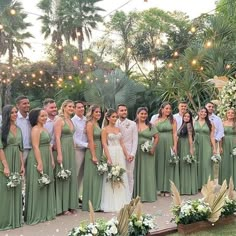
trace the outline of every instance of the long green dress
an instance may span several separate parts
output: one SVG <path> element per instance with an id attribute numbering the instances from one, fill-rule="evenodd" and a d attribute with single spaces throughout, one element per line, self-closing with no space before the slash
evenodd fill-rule
<path id="1" fill-rule="evenodd" d="M 65 121 L 61 133 L 61 145 L 63 161 L 63 167 L 65 170 L 69 170 L 71 171 L 71 175 L 68 180 L 62 180 L 55 177 L 55 182 L 56 204 L 56 214 L 60 214 L 69 210 L 73 210 L 78 208 L 78 192 L 77 175 L 76 170 L 75 151 L 73 138 L 74 128 L 72 131 L 69 126 Z M 61 170 L 61 168 L 57 161 L 56 160 L 55 175 Z"/>
<path id="2" fill-rule="evenodd" d="M 95 164 L 92 161 L 92 157 L 91 153 L 89 149 L 87 149 L 85 155 L 84 174 L 83 187 L 84 185 L 83 191 L 83 195 L 82 210 L 85 211 L 89 211 L 89 204 L 88 206 L 89 199 L 92 203 L 93 207 L 95 211 L 99 211 L 100 210 L 102 191 L 103 176 L 98 174 L 97 168 Z M 102 160 L 102 155 L 101 134 L 101 130 L 98 126 L 94 126 L 93 132 L 93 136 L 94 142 L 96 146 L 96 150 L 95 150 L 98 161 Z"/>
<path id="3" fill-rule="evenodd" d="M 236 130 L 231 126 L 225 126 L 224 128 L 223 147 L 222 145 L 223 151 L 222 156 L 222 160 L 220 164 L 219 175 L 219 185 L 220 183 L 221 185 L 226 178 L 227 182 L 228 184 L 229 182 L 231 175 L 235 186 L 236 184 L 236 157 L 231 156 L 232 149 L 235 147 L 236 147 Z"/>
<path id="4" fill-rule="evenodd" d="M 178 131 L 178 146 L 177 151 L 178 149 L 178 155 L 180 159 L 180 194 L 196 194 L 198 191 L 197 170 L 197 163 L 192 163 L 190 164 L 183 160 L 183 157 L 190 155 L 190 149 L 189 140 L 188 138 L 189 132 L 192 132 L 191 127 L 187 126 L 187 123 L 186 126 L 182 128 L 184 129 L 188 132 L 186 133 L 181 132 L 181 130 Z"/>
<path id="5" fill-rule="evenodd" d="M 156 164 L 157 190 L 159 191 L 166 192 L 170 192 L 170 180 L 174 182 L 177 188 L 179 188 L 179 163 L 175 164 L 168 163 L 171 156 L 171 149 L 173 146 L 173 129 L 172 124 L 171 124 L 169 119 L 166 119 L 166 120 L 158 122 L 157 126 L 158 134 L 159 138 L 158 143 L 156 150 Z"/>
<path id="6" fill-rule="evenodd" d="M 197 120 L 194 125 L 195 135 L 194 145 L 195 147 L 195 155 L 197 159 L 197 167 L 198 185 L 198 189 L 201 189 L 203 185 L 207 183 L 209 176 L 213 179 L 213 163 L 211 160 L 211 156 L 213 155 L 212 150 L 210 136 L 210 131 L 206 123 L 205 123 L 201 126 Z"/>
<path id="7" fill-rule="evenodd" d="M 144 202 L 153 202 L 157 200 L 156 187 L 156 180 L 155 159 L 155 154 L 153 155 L 147 152 L 143 152 L 141 149 L 141 145 L 147 141 L 152 141 L 152 137 L 157 133 L 156 127 L 152 127 L 151 129 L 148 128 L 138 133 L 138 146 L 137 153 L 135 159 L 135 163 L 134 176 L 135 180 L 134 189 L 134 194 L 133 192 L 134 197 L 139 196 L 141 197 L 141 201 Z"/>
<path id="8" fill-rule="evenodd" d="M 26 201 L 25 216 L 25 220 L 26 224 L 30 224 L 31 225 L 50 220 L 54 219 L 56 215 L 55 202 L 54 179 L 52 164 L 52 159 L 50 153 L 50 134 L 46 131 L 42 131 L 40 134 L 40 139 L 39 148 L 43 165 L 43 173 L 47 174 L 50 177 L 51 183 L 42 187 L 39 185 L 38 180 L 42 175 L 37 171 L 37 163 L 33 149 L 31 150 L 27 159 L 26 185 Z"/>
<path id="9" fill-rule="evenodd" d="M 7 184 L 7 178 L 2 172 L 4 168 L 1 161 L 0 163 L 0 220 L 0 230 L 4 230 L 16 228 L 21 227 L 23 222 L 22 221 L 22 186 L 21 184 L 13 188 L 8 188 L 6 184 Z M 18 127 L 17 130 L 16 136 L 11 132 L 9 132 L 7 143 L 7 145 L 4 149 L 5 156 L 7 161 L 10 172 L 16 172 L 20 173 L 21 166 L 20 153 L 23 150 L 21 130 Z M 1 138 L 0 139 L 0 149 L 3 149 Z"/>

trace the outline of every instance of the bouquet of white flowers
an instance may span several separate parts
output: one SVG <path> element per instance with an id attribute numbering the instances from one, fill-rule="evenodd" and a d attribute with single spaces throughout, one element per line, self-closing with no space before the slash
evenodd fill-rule
<path id="1" fill-rule="evenodd" d="M 10 173 L 9 177 L 8 175 L 7 187 L 9 188 L 13 188 L 18 186 L 18 184 L 19 186 L 22 180 L 22 176 L 17 172 L 12 172 L 14 173 Z"/>
<path id="2" fill-rule="evenodd" d="M 211 209 L 208 203 L 204 202 L 204 199 L 198 199 L 194 200 L 189 200 L 185 202 L 182 203 L 181 206 L 177 205 L 173 206 L 171 210 L 174 216 L 175 217 L 171 220 L 175 221 L 176 224 L 187 224 L 194 223 L 194 222 L 207 220 L 211 213 Z"/>
<path id="3" fill-rule="evenodd" d="M 120 186 L 121 183 L 123 186 L 124 182 L 122 176 L 122 175 L 127 171 L 118 165 L 111 165 L 113 166 L 109 166 L 109 168 L 106 181 L 108 182 L 112 182 L 111 183 L 113 190 L 115 186 L 121 187 Z"/>
<path id="4" fill-rule="evenodd" d="M 108 166 L 107 162 L 101 162 L 97 164 L 97 170 L 99 175 L 103 175 L 103 174 L 108 172 Z"/>
<path id="5" fill-rule="evenodd" d="M 233 215 L 236 211 L 236 200 L 232 199 L 228 199 L 230 198 L 227 196 L 225 198 L 225 202 L 224 206 L 223 206 L 221 211 L 221 215 L 225 216 L 229 215 Z"/>
<path id="6" fill-rule="evenodd" d="M 152 141 L 146 140 L 148 141 L 146 141 L 142 144 L 141 145 L 141 150 L 144 152 L 150 152 L 150 151 L 152 148 L 152 143 L 153 145 Z"/>
<path id="7" fill-rule="evenodd" d="M 179 160 L 179 155 L 178 157 L 170 146 L 171 154 L 169 161 L 170 164 L 174 164 L 174 165 L 178 164 Z"/>
<path id="8" fill-rule="evenodd" d="M 56 177 L 61 180 L 68 180 L 71 175 L 71 171 L 69 170 L 65 170 L 62 163 L 60 165 L 61 170 L 60 168 L 60 171 L 57 173 Z"/>
<path id="9" fill-rule="evenodd" d="M 113 218 L 107 222 L 104 222 L 104 220 L 100 220 L 94 223 L 90 223 L 86 225 L 85 224 L 81 224 L 79 227 L 75 227 L 69 232 L 68 236 L 119 236 L 118 229 L 118 221 L 114 218 Z"/>
<path id="10" fill-rule="evenodd" d="M 51 183 L 50 177 L 46 174 L 42 172 L 40 174 L 40 178 L 38 180 L 39 186 L 42 187 L 43 187 Z"/>
<path id="11" fill-rule="evenodd" d="M 139 217 L 138 218 L 137 214 L 132 214 L 129 222 L 128 229 L 128 235 L 130 236 L 134 236 L 138 235 L 140 236 L 144 236 L 148 234 L 150 230 L 155 228 L 154 220 L 152 216 L 148 214 L 143 214 Z"/>
<path id="12" fill-rule="evenodd" d="M 236 147 L 233 147 L 231 153 L 231 155 L 232 157 L 236 157 Z"/>
<path id="13" fill-rule="evenodd" d="M 218 163 L 221 162 L 221 156 L 218 154 L 216 154 L 212 156 L 211 159 L 214 163 Z"/>
<path id="14" fill-rule="evenodd" d="M 193 155 L 189 155 L 191 154 L 184 156 L 183 159 L 186 163 L 190 164 L 195 163 L 197 162 L 196 157 Z"/>

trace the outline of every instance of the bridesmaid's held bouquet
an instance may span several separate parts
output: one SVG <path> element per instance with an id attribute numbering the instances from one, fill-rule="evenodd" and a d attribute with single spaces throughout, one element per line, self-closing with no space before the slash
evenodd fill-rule
<path id="1" fill-rule="evenodd" d="M 232 157 L 236 157 L 236 147 L 233 147 L 231 154 Z"/>
<path id="2" fill-rule="evenodd" d="M 150 151 L 152 148 L 152 142 L 148 140 L 142 144 L 141 145 L 141 150 L 144 152 L 150 152 Z"/>
<path id="3" fill-rule="evenodd" d="M 171 157 L 170 155 L 169 163 L 174 165 L 178 164 L 179 160 L 179 156 L 175 154 L 175 153 L 172 148 L 170 148 L 171 152 Z"/>
<path id="4" fill-rule="evenodd" d="M 214 163 L 218 163 L 221 162 L 221 156 L 218 154 L 216 154 L 212 156 L 211 159 Z"/>
<path id="5" fill-rule="evenodd" d="M 125 172 L 126 172 L 125 169 L 124 169 L 118 165 L 111 165 L 113 166 L 109 166 L 109 168 L 108 173 L 106 181 L 109 182 L 111 182 L 112 187 L 114 190 L 115 186 L 116 186 L 120 187 L 121 183 L 123 186 L 124 182 L 122 177 Z"/>
<path id="6" fill-rule="evenodd" d="M 193 155 L 189 155 L 191 154 L 184 156 L 183 159 L 186 163 L 191 164 L 192 164 L 197 162 L 196 157 Z"/>
<path id="7" fill-rule="evenodd" d="M 61 170 L 60 168 L 60 171 L 57 173 L 56 177 L 61 180 L 68 180 L 71 175 L 71 171 L 69 170 L 65 170 L 62 163 L 60 165 Z"/>
<path id="8" fill-rule="evenodd" d="M 40 178 L 38 180 L 39 186 L 42 187 L 43 187 L 51 183 L 50 177 L 46 174 L 42 172 L 40 174 Z"/>
<path id="9" fill-rule="evenodd" d="M 103 175 L 103 174 L 108 172 L 108 164 L 105 162 L 101 162 L 97 164 L 97 170 L 99 175 Z"/>
<path id="10" fill-rule="evenodd" d="M 17 172 L 10 173 L 10 176 L 8 177 L 7 186 L 9 188 L 13 188 L 18 186 L 18 184 L 19 186 L 22 180 L 22 176 Z"/>

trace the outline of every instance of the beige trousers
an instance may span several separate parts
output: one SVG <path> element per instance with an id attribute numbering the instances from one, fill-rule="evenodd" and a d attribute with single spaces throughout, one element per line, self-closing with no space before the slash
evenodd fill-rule
<path id="1" fill-rule="evenodd" d="M 128 180 L 130 194 L 131 200 L 132 198 L 133 193 L 134 181 L 134 176 L 133 172 L 134 174 L 135 159 L 135 157 L 132 162 L 128 162 L 126 159 L 126 169 Z"/>
<path id="2" fill-rule="evenodd" d="M 84 167 L 85 149 L 75 148 L 76 160 L 76 167 L 77 179 L 79 195 L 81 194 L 82 189 L 83 185 L 82 187 L 82 182 L 84 174 Z"/>

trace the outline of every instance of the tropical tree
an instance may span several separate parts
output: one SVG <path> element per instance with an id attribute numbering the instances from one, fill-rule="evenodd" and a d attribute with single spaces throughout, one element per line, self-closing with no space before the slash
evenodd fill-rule
<path id="1" fill-rule="evenodd" d="M 0 20 L 2 27 L 0 34 L 0 56 L 8 53 L 8 63 L 9 67 L 8 80 L 9 82 L 6 88 L 5 95 L 5 103 L 11 103 L 11 88 L 13 68 L 13 64 L 14 52 L 22 56 L 24 51 L 23 47 L 26 46 L 30 47 L 30 44 L 25 41 L 32 37 L 33 37 L 31 33 L 27 31 L 31 24 L 26 21 L 27 14 L 23 12 L 22 4 L 17 1 L 8 1 L 8 5 L 5 0 L 5 8 L 1 11 L 0 16 Z"/>
<path id="2" fill-rule="evenodd" d="M 77 41 L 78 45 L 78 50 L 79 62 L 83 67 L 83 43 L 86 36 L 89 40 L 92 34 L 92 29 L 96 28 L 98 23 L 103 21 L 103 19 L 99 13 L 104 10 L 101 8 L 95 5 L 102 0 L 69 0 L 65 1 L 61 1 L 59 7 L 58 11 L 58 15 L 60 19 L 62 24 L 62 28 L 67 32 L 66 36 L 66 40 L 70 43 L 70 40 Z"/>

